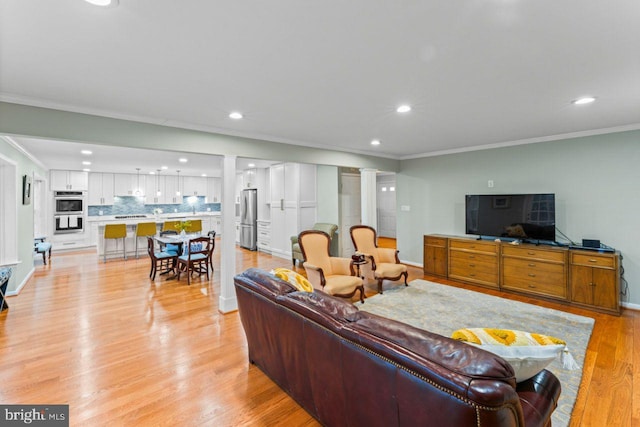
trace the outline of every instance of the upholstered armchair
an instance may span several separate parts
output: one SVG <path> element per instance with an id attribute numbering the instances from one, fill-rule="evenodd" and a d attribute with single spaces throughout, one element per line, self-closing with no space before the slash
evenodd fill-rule
<path id="1" fill-rule="evenodd" d="M 305 260 L 303 264 L 308 280 L 313 284 L 314 288 L 320 289 L 329 294 L 340 297 L 350 298 L 360 291 L 360 301 L 364 303 L 364 288 L 362 278 L 357 276 L 354 267 L 350 258 L 331 257 L 329 253 L 330 243 L 330 238 L 328 234 L 322 231 L 314 230 L 309 230 L 299 233 L 299 244 Z"/>
<path id="2" fill-rule="evenodd" d="M 322 231 L 328 234 L 330 239 L 330 245 L 329 254 L 332 256 L 338 256 L 338 239 L 334 237 L 336 237 L 338 227 L 336 224 L 324 223 L 317 223 L 311 228 L 314 230 Z M 305 260 L 298 241 L 298 236 L 291 236 L 291 241 L 292 263 L 295 268 L 296 264 L 296 260 L 303 261 Z"/>
<path id="3" fill-rule="evenodd" d="M 374 279 L 378 281 L 378 293 L 383 294 L 382 284 L 384 280 L 397 280 L 404 276 L 404 283 L 407 287 L 407 267 L 400 263 L 397 250 L 392 248 L 381 248 L 377 247 L 377 238 L 375 229 L 369 226 L 363 225 L 355 225 L 350 228 L 350 234 L 356 251 L 365 255 L 365 258 L 370 262 L 362 269 L 372 271 Z"/>

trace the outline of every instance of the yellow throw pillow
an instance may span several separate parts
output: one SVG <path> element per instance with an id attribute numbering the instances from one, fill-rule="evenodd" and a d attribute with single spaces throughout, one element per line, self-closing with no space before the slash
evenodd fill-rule
<path id="1" fill-rule="evenodd" d="M 277 277 L 291 284 L 295 287 L 300 291 L 313 292 L 314 289 L 312 284 L 302 275 L 294 271 L 284 268 L 276 268 L 270 272 Z"/>
<path id="2" fill-rule="evenodd" d="M 566 342 L 558 338 L 545 335 L 514 330 L 482 328 L 458 329 L 452 334 L 452 338 L 474 345 L 498 355 L 511 364 L 516 375 L 516 381 L 521 382 L 534 376 L 561 354 L 564 369 L 579 369 L 566 347 Z"/>

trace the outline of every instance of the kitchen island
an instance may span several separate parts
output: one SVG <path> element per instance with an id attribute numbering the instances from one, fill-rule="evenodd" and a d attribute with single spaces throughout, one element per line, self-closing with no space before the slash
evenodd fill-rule
<path id="1" fill-rule="evenodd" d="M 135 236 L 137 224 L 143 222 L 155 222 L 159 234 L 165 221 L 173 221 L 202 220 L 202 233 L 206 235 L 207 232 L 213 230 L 219 235 L 221 231 L 221 217 L 220 212 L 202 212 L 194 214 L 179 213 L 156 215 L 133 215 L 111 216 L 87 216 L 88 231 L 91 245 L 97 247 L 98 258 L 102 259 L 104 254 L 104 228 L 106 224 L 126 224 L 127 228 L 127 236 L 125 242 L 127 257 L 135 257 L 136 247 L 136 240 Z M 122 257 L 122 253 L 121 248 L 118 253 L 113 250 L 114 246 L 114 242 L 109 242 L 109 246 L 107 258 L 118 258 Z M 138 256 L 146 256 L 146 240 L 141 238 L 138 240 Z"/>

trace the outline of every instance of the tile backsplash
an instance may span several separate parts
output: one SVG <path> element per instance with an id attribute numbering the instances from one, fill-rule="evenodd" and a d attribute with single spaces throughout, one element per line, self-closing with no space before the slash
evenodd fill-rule
<path id="1" fill-rule="evenodd" d="M 163 213 L 190 213 L 194 211 L 199 212 L 205 212 L 209 210 L 213 212 L 219 212 L 221 209 L 221 203 L 205 203 L 205 196 L 184 196 L 181 204 L 156 204 L 150 205 L 144 204 L 143 200 L 134 196 L 118 196 L 114 198 L 114 204 L 109 206 L 88 206 L 88 216 L 128 215 L 145 214 L 153 214 L 155 209 L 161 209 Z M 195 199 L 190 198 L 195 197 Z"/>

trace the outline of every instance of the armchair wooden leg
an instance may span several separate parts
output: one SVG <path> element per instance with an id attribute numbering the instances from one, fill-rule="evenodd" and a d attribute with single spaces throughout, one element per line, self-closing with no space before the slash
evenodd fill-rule
<path id="1" fill-rule="evenodd" d="M 404 277 L 404 282 L 405 286 L 408 286 L 407 280 L 408 278 L 408 272 L 405 272 L 403 273 Z"/>
<path id="2" fill-rule="evenodd" d="M 363 303 L 364 303 L 364 297 L 365 299 L 364 290 L 364 285 L 360 285 L 357 289 L 359 289 L 360 293 L 360 302 Z"/>
<path id="3" fill-rule="evenodd" d="M 383 290 L 382 286 L 383 282 L 383 279 L 378 279 L 378 292 L 379 294 L 383 294 Z"/>

